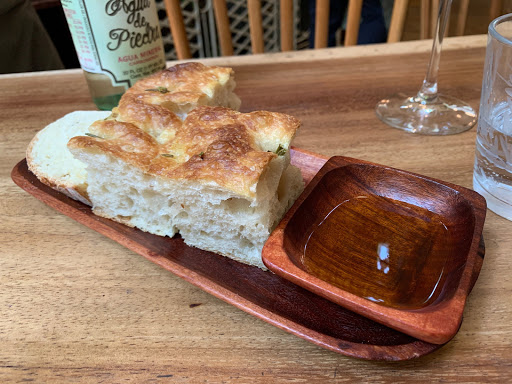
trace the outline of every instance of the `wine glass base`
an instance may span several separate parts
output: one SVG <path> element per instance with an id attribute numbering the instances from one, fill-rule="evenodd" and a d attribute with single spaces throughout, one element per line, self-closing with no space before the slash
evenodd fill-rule
<path id="1" fill-rule="evenodd" d="M 376 107 L 376 113 L 379 119 L 392 127 L 404 130 L 408 132 L 426 135 L 448 135 L 460 133 L 470 129 L 475 125 L 477 115 L 474 109 L 466 103 L 456 98 L 443 95 L 438 95 L 435 101 L 427 102 L 417 96 L 413 97 L 408 97 L 400 94 L 387 99 L 381 100 Z"/>

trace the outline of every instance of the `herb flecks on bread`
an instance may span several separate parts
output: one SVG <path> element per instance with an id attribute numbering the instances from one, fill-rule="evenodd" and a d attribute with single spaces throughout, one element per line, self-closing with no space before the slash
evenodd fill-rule
<path id="1" fill-rule="evenodd" d="M 140 128 L 157 134 L 159 129 L 166 129 L 184 120 L 189 112 L 198 106 L 204 105 L 213 106 L 222 106 L 238 110 L 241 103 L 237 95 L 233 92 L 236 85 L 234 78 L 234 73 L 231 68 L 215 67 L 209 67 L 199 63 L 184 63 L 169 68 L 137 82 L 134 86 L 127 90 L 120 101 L 119 106 L 113 110 L 114 114 L 119 113 L 121 121 L 136 123 Z"/>

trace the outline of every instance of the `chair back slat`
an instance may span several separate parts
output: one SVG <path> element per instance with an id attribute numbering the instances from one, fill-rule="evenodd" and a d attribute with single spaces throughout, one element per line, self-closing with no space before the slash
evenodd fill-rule
<path id="1" fill-rule="evenodd" d="M 189 42 L 187 36 L 179 0 L 164 0 L 174 42 L 179 60 L 191 58 Z M 219 42 L 222 56 L 233 55 L 234 51 L 226 0 L 213 0 L 213 7 Z M 264 53 L 264 39 L 262 21 L 262 11 L 261 0 L 247 0 L 252 53 Z M 294 0 L 280 0 L 280 34 L 282 51 L 289 51 L 293 49 L 294 17 Z M 315 31 L 314 48 L 324 48 L 328 46 L 329 18 L 329 0 L 316 0 Z M 421 0 L 420 39 L 431 38 L 435 30 L 439 8 L 439 0 Z M 363 0 L 349 0 L 344 45 L 348 46 L 357 44 Z M 409 2 L 408 0 L 395 0 L 391 20 L 388 36 L 388 43 L 396 42 L 401 40 L 406 19 Z M 470 0 L 460 0 L 459 14 L 457 18 L 456 35 L 462 35 L 465 28 Z M 495 18 L 502 12 L 503 0 L 491 0 L 490 13 L 491 18 Z"/>
<path id="2" fill-rule="evenodd" d="M 469 6 L 469 0 L 461 0 L 460 3 L 456 29 L 455 35 L 460 36 L 464 35 L 464 34 L 467 18 Z"/>
<path id="3" fill-rule="evenodd" d="M 346 27 L 344 45 L 347 46 L 356 45 L 358 38 L 363 0 L 349 0 L 348 6 L 347 17 L 347 23 Z"/>
<path id="4" fill-rule="evenodd" d="M 436 29 L 439 12 L 439 8 L 440 2 L 439 0 L 432 0 L 431 15 L 431 23 L 430 34 L 430 38 L 434 38 L 434 34 L 436 33 Z M 446 26 L 445 30 L 444 37 L 447 37 L 449 33 L 450 25 L 450 17 L 448 17 L 446 22 Z"/>
<path id="5" fill-rule="evenodd" d="M 445 30 L 444 37 L 447 37 L 449 33 L 450 29 L 450 19 L 449 14 L 447 18 Z"/>
<path id="6" fill-rule="evenodd" d="M 226 2 L 226 0 L 213 0 L 213 6 L 217 30 L 221 51 L 222 56 L 229 56 L 233 55 L 233 47 L 231 31 Z"/>
<path id="7" fill-rule="evenodd" d="M 264 52 L 263 33 L 262 23 L 261 4 L 261 0 L 248 0 L 248 10 L 249 22 L 251 41 L 252 53 L 255 54 Z"/>
<path id="8" fill-rule="evenodd" d="M 328 30 L 329 8 L 329 0 L 316 0 L 315 23 L 315 29 L 314 48 L 316 49 L 323 48 L 327 47 L 328 39 Z"/>
<path id="9" fill-rule="evenodd" d="M 187 59 L 191 57 L 189 44 L 184 23 L 181 9 L 179 0 L 165 0 L 165 5 L 168 18 L 173 38 L 177 53 L 178 59 Z"/>
<path id="10" fill-rule="evenodd" d="M 430 38 L 430 5 L 431 0 L 421 0 L 420 17 L 420 39 L 426 39 Z"/>
<path id="11" fill-rule="evenodd" d="M 502 15 L 503 9 L 503 0 L 491 0 L 490 8 L 490 12 L 489 16 L 490 18 L 489 22 Z"/>
<path id="12" fill-rule="evenodd" d="M 430 19 L 431 23 L 430 30 L 430 38 L 433 38 L 436 31 L 436 25 L 438 17 L 439 7 L 439 0 L 431 0 L 431 15 Z"/>
<path id="13" fill-rule="evenodd" d="M 406 18 L 408 6 L 408 0 L 395 0 L 392 12 L 391 22 L 390 24 L 387 41 L 389 43 L 396 42 L 400 41 L 402 36 Z"/>
<path id="14" fill-rule="evenodd" d="M 289 51 L 293 50 L 293 24 L 294 20 L 293 13 L 293 0 L 280 0 L 280 28 L 281 50 L 284 51 Z"/>

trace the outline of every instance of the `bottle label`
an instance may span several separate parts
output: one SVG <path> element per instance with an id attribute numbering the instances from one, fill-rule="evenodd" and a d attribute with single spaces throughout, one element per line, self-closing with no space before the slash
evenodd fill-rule
<path id="1" fill-rule="evenodd" d="M 85 71 L 105 74 L 109 76 L 114 86 L 124 85 L 128 89 L 138 80 L 160 70 L 165 68 L 165 57 L 155 2 L 151 0 L 61 0 L 81 66 Z"/>

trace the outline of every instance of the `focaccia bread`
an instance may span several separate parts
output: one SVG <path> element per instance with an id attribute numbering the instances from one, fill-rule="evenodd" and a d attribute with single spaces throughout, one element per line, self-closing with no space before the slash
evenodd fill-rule
<path id="1" fill-rule="evenodd" d="M 74 199 L 90 205 L 87 193 L 87 174 L 85 164 L 74 158 L 67 148 L 67 143 L 72 137 L 86 134 L 90 125 L 94 122 L 106 118 L 111 112 L 99 111 L 75 111 L 52 123 L 37 133 L 28 146 L 26 156 L 29 169 L 45 184 L 61 192 Z"/>
<path id="2" fill-rule="evenodd" d="M 300 169 L 290 165 L 289 146 L 300 124 L 297 119 L 284 114 L 260 111 L 244 114 L 227 108 L 201 106 L 191 110 L 182 125 L 176 124 L 157 131 L 150 129 L 144 124 L 150 116 L 140 115 L 141 121 L 126 122 L 120 108 L 115 116 L 96 122 L 89 128 L 94 137 L 87 136 L 73 137 L 67 145 L 76 158 L 87 164 L 88 180 L 88 194 L 96 214 L 163 236 L 171 236 L 179 232 L 187 244 L 227 256 L 242 262 L 264 268 L 261 259 L 261 250 L 271 231 L 304 188 Z"/>
<path id="3" fill-rule="evenodd" d="M 147 130 L 157 130 L 163 127 L 179 123 L 186 118 L 188 112 L 200 105 L 219 106 L 239 110 L 241 102 L 237 95 L 233 92 L 236 85 L 233 69 L 224 67 L 206 66 L 200 63 L 183 63 L 171 67 L 139 81 L 126 91 L 121 99 L 118 107 L 113 109 L 114 114 L 120 113 L 122 121 L 144 124 Z M 169 115 L 168 110 L 174 113 Z"/>
<path id="4" fill-rule="evenodd" d="M 189 111 L 199 105 L 225 106 L 237 110 L 240 106 L 240 100 L 234 92 L 235 85 L 233 69 L 229 68 L 205 66 L 199 63 L 184 63 L 166 69 L 138 82 L 125 93 L 118 108 L 114 108 L 112 115 L 127 122 L 134 122 L 158 139 L 166 140 L 165 136 L 160 138 L 158 133 L 165 132 L 164 136 L 173 131 L 170 127 L 180 126 Z M 112 113 L 101 111 L 76 111 L 63 117 L 37 133 L 29 145 L 26 154 L 27 161 L 29 168 L 42 182 L 74 199 L 90 205 L 87 193 L 87 173 L 84 164 L 72 156 L 67 147 L 67 143 L 71 137 L 83 135 L 88 132 L 88 127 L 95 121 L 104 119 Z"/>
<path id="5" fill-rule="evenodd" d="M 111 112 L 76 112 L 66 116 L 38 133 L 26 151 L 29 167 L 41 181 L 77 200 L 93 206 L 94 213 L 157 235 L 170 236 L 180 233 L 187 244 L 224 255 L 245 263 L 265 268 L 261 260 L 261 250 L 270 233 L 293 202 L 304 189 L 300 170 L 290 164 L 289 146 L 300 124 L 297 119 L 283 114 L 266 112 L 239 113 L 240 100 L 233 92 L 235 85 L 231 68 L 209 67 L 196 63 L 187 63 L 174 66 L 138 82 L 123 95 L 118 106 Z"/>

